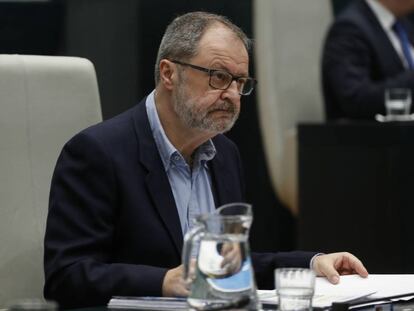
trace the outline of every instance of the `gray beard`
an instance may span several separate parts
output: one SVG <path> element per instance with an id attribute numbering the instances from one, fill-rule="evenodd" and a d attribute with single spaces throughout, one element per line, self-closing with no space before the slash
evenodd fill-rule
<path id="1" fill-rule="evenodd" d="M 199 111 L 195 109 L 196 105 L 192 100 L 188 98 L 183 87 L 180 87 L 174 95 L 173 98 L 173 106 L 174 110 L 184 124 L 189 128 L 216 133 L 223 133 L 229 131 L 233 126 L 238 118 L 239 114 L 236 110 L 235 106 L 230 102 L 224 101 L 217 103 L 210 107 L 205 111 Z M 216 110 L 224 110 L 232 114 L 231 119 L 217 121 L 210 117 L 209 113 Z"/>

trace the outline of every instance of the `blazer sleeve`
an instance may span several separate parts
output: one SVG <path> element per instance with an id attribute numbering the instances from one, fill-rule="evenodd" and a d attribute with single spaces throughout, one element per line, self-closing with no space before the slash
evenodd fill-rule
<path id="1" fill-rule="evenodd" d="M 385 89 L 395 87 L 404 87 L 414 89 L 414 71 L 401 71 L 385 78 L 375 80 L 373 77 L 384 74 L 378 73 L 385 64 L 378 64 L 382 61 L 378 58 L 379 53 L 384 53 L 384 51 L 375 51 L 370 39 L 366 37 L 359 27 L 354 22 L 342 21 L 344 22 L 335 23 L 329 32 L 325 44 L 322 64 L 323 81 L 325 89 L 325 97 L 328 92 L 333 105 L 337 105 L 345 116 L 353 118 L 369 118 L 373 119 L 376 113 L 385 113 L 384 100 L 384 95 Z"/>
<path id="2" fill-rule="evenodd" d="M 275 287 L 274 271 L 276 268 L 289 267 L 296 267 L 309 268 L 311 259 L 317 254 L 316 252 L 294 251 L 289 252 L 265 253 L 252 253 L 252 258 L 253 266 L 255 273 L 256 282 L 259 289 L 274 289 Z"/>
<path id="3" fill-rule="evenodd" d="M 106 153 L 103 144 L 84 132 L 76 136 L 65 145 L 58 160 L 52 180 L 46 231 L 44 243 L 45 250 L 44 259 L 45 278 L 44 297 L 55 300 L 64 308 L 69 308 L 101 305 L 105 305 L 113 295 L 148 295 L 161 296 L 163 278 L 167 269 L 153 266 L 129 264 L 113 262 L 111 256 L 113 247 L 114 231 L 117 214 L 118 191 L 114 167 L 110 157 Z"/>

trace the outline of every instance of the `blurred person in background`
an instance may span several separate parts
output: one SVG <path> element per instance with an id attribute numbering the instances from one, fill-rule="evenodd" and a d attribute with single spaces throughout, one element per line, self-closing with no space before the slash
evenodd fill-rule
<path id="1" fill-rule="evenodd" d="M 342 118 L 374 120 L 376 113 L 385 115 L 384 94 L 387 88 L 408 88 L 414 91 L 414 52 L 413 48 L 414 38 L 414 27 L 405 16 L 414 11 L 414 0 L 354 0 L 336 19 L 330 28 L 326 38 L 322 59 L 322 76 L 326 115 L 329 120 Z"/>

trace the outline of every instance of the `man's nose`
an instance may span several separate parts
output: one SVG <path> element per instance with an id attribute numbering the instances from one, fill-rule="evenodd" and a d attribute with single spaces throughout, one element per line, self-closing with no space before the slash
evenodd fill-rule
<path id="1" fill-rule="evenodd" d="M 240 96 L 237 81 L 235 80 L 233 80 L 230 85 L 222 94 L 226 95 L 230 97 L 230 96 L 234 98 L 235 97 L 240 98 Z"/>

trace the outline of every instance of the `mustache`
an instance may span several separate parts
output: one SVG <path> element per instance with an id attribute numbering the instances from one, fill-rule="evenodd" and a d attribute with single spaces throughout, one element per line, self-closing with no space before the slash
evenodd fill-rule
<path id="1" fill-rule="evenodd" d="M 231 113 L 235 113 L 236 111 L 236 107 L 232 102 L 228 101 L 223 101 L 221 102 L 216 104 L 209 108 L 208 112 L 216 111 L 217 110 L 222 110 Z"/>

